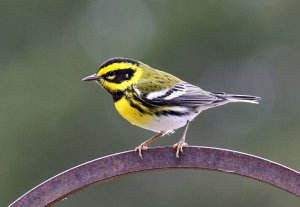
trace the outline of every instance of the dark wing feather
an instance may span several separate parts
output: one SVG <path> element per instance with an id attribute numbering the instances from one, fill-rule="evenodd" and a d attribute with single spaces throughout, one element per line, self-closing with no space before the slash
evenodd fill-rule
<path id="1" fill-rule="evenodd" d="M 143 100 L 149 104 L 157 106 L 182 106 L 191 107 L 206 106 L 215 102 L 221 99 L 217 97 L 210 93 L 205 91 L 198 87 L 185 82 L 180 82 L 173 87 L 169 89 L 162 90 L 162 92 L 158 93 L 154 91 L 152 92 L 144 93 L 141 91 L 139 91 L 138 85 L 136 88 L 137 93 L 138 93 L 142 100 Z"/>

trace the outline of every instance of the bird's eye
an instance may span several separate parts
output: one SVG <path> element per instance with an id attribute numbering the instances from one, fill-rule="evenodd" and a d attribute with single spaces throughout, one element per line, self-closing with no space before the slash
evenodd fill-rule
<path id="1" fill-rule="evenodd" d="M 111 80 L 115 78 L 116 75 L 114 71 L 111 71 L 106 74 L 106 78 Z"/>
<path id="2" fill-rule="evenodd" d="M 107 76 L 115 76 L 115 72 L 113 71 L 111 71 L 107 73 Z"/>

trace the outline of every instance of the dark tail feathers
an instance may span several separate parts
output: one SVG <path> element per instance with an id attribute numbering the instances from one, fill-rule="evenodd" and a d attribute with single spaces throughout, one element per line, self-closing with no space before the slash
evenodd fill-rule
<path id="1" fill-rule="evenodd" d="M 223 101 L 225 100 L 229 102 L 243 102 L 255 104 L 258 104 L 261 99 L 260 97 L 248 95 L 241 95 L 231 94 L 219 93 L 213 92 L 214 95 L 218 97 L 223 99 Z"/>

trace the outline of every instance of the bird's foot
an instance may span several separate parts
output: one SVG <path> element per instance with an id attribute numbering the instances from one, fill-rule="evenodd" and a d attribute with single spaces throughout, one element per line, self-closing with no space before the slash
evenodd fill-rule
<path id="1" fill-rule="evenodd" d="M 148 148 L 146 144 L 143 143 L 141 144 L 137 147 L 135 148 L 135 152 L 138 152 L 140 157 L 143 159 L 142 152 L 142 150 L 147 150 Z"/>
<path id="2" fill-rule="evenodd" d="M 181 153 L 184 154 L 183 151 L 183 147 L 189 146 L 188 145 L 188 144 L 182 140 L 179 141 L 179 142 L 173 145 L 173 148 L 176 149 L 176 157 L 179 158 L 179 154 Z"/>

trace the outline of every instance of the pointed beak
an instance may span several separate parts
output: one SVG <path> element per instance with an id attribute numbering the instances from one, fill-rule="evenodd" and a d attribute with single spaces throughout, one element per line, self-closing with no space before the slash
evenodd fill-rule
<path id="1" fill-rule="evenodd" d="M 82 79 L 82 81 L 95 81 L 100 79 L 100 77 L 95 74 L 88 76 Z"/>

